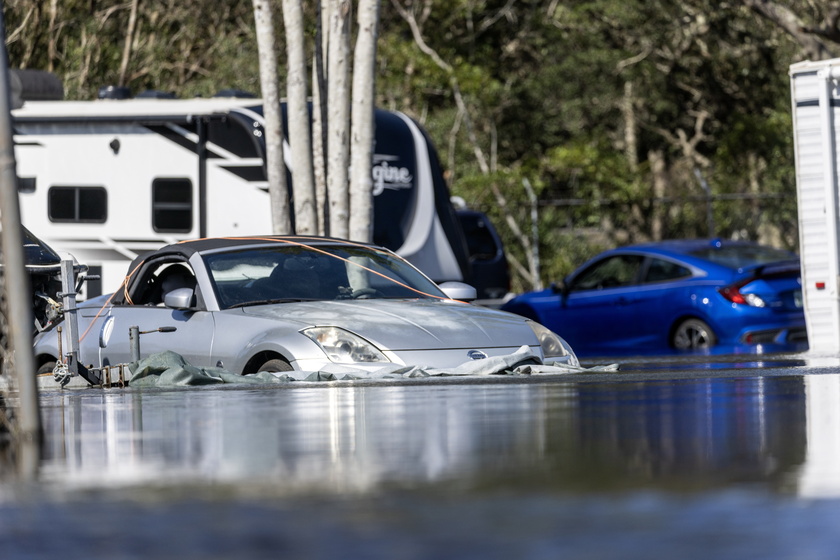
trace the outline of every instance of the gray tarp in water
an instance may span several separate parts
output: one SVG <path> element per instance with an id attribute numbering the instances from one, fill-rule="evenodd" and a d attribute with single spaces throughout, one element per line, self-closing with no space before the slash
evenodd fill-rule
<path id="1" fill-rule="evenodd" d="M 526 345 L 512 354 L 469 361 L 455 368 L 449 369 L 426 368 L 417 366 L 385 366 L 374 371 L 332 364 L 317 371 L 294 371 L 278 373 L 263 372 L 241 376 L 219 368 L 202 368 L 191 365 L 180 354 L 170 351 L 155 354 L 129 365 L 131 372 L 130 385 L 134 387 L 167 386 L 192 386 L 224 383 L 253 384 L 371 379 L 391 379 L 442 376 L 534 375 L 543 374 L 562 374 L 618 370 L 618 365 L 597 366 L 592 368 L 571 366 L 557 362 L 543 363 Z"/>

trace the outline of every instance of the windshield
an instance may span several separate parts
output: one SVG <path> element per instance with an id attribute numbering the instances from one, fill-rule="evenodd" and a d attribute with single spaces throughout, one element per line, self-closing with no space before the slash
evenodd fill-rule
<path id="1" fill-rule="evenodd" d="M 745 268 L 783 261 L 798 260 L 797 254 L 767 246 L 755 245 L 730 245 L 719 247 L 710 247 L 691 252 L 692 255 L 711 261 L 715 263 L 733 268 Z"/>
<path id="2" fill-rule="evenodd" d="M 312 247 L 280 244 L 276 246 L 208 254 L 203 257 L 212 280 L 221 309 L 272 302 L 317 300 L 446 298 L 439 288 L 408 263 L 390 253 L 378 251 L 366 247 L 322 245 Z"/>

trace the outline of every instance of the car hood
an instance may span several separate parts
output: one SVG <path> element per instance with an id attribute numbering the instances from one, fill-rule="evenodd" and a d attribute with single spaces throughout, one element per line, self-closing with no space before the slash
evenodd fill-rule
<path id="1" fill-rule="evenodd" d="M 336 326 L 353 332 L 383 347 L 394 351 L 424 348 L 452 349 L 459 348 L 496 348 L 538 344 L 537 338 L 522 317 L 491 309 L 457 302 L 432 301 L 356 300 L 344 302 L 304 302 L 248 307 L 241 310 L 244 314 L 282 321 L 299 323 L 302 328 L 308 326 Z"/>

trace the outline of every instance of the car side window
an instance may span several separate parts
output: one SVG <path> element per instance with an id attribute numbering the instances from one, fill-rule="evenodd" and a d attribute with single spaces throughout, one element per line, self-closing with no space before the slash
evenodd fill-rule
<path id="1" fill-rule="evenodd" d="M 570 287 L 570 291 L 601 289 L 633 285 L 637 283 L 643 257 L 636 255 L 615 255 L 595 263 L 585 270 L 575 279 Z"/>
<path id="2" fill-rule="evenodd" d="M 690 277 L 692 274 L 689 269 L 681 265 L 662 259 L 652 258 L 648 266 L 643 283 L 651 283 L 667 281 Z"/>
<path id="3" fill-rule="evenodd" d="M 162 306 L 164 298 L 168 292 L 181 288 L 196 289 L 196 279 L 191 267 L 184 263 L 178 262 L 174 263 L 170 262 L 147 268 L 134 290 L 133 303 L 137 305 L 147 305 Z"/>

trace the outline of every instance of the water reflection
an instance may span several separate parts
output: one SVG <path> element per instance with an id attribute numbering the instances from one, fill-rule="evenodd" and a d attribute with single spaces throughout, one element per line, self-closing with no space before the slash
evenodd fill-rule
<path id="1" fill-rule="evenodd" d="M 758 484 L 776 491 L 820 495 L 840 494 L 840 376 L 817 375 L 630 382 L 567 381 L 546 383 L 432 384 L 417 386 L 318 386 L 302 388 L 75 391 L 47 393 L 41 397 L 46 436 L 42 471 L 45 480 L 86 486 L 189 483 L 269 486 L 277 492 L 366 492 L 381 489 L 442 484 L 468 488 L 550 489 L 562 491 L 602 491 L 644 488 L 686 490 Z"/>
<path id="2" fill-rule="evenodd" d="M 808 497 L 833 497 L 840 496 L 840 375 L 820 375 L 806 377 L 807 427 L 807 454 L 804 462 L 798 470 L 797 475 L 799 494 Z"/>
<path id="3" fill-rule="evenodd" d="M 287 390 L 190 390 L 166 392 L 70 392 L 48 396 L 43 404 L 47 437 L 43 467 L 47 477 L 74 481 L 137 482 L 167 479 L 243 482 L 265 480 L 292 487 L 320 487 L 338 490 L 365 490 L 387 482 L 426 482 L 466 476 L 484 469 L 483 461 L 500 459 L 497 452 L 514 456 L 520 447 L 531 453 L 542 444 L 535 436 L 545 431 L 539 396 L 529 387 L 520 385 L 493 389 L 437 386 L 423 387 L 323 387 Z"/>
<path id="4" fill-rule="evenodd" d="M 581 447 L 594 457 L 594 462 L 608 468 L 619 477 L 635 479 L 640 485 L 652 480 L 661 485 L 690 487 L 764 481 L 780 489 L 792 468 L 803 461 L 805 450 L 805 403 L 802 377 L 768 378 L 746 378 L 617 384 L 611 388 L 582 388 L 580 395 L 584 429 L 581 436 Z"/>

